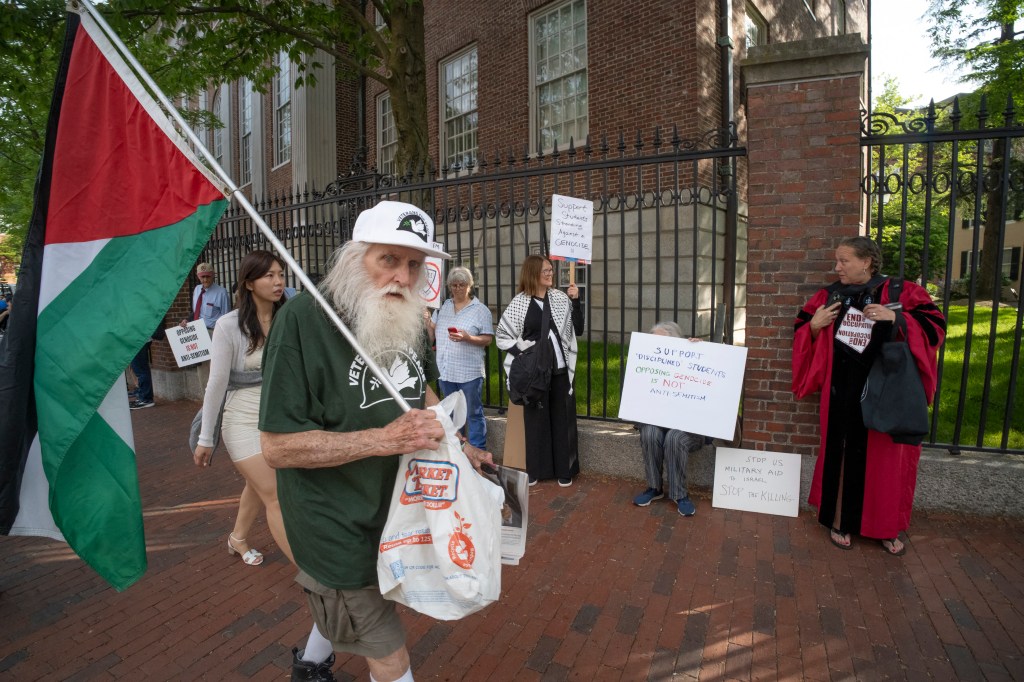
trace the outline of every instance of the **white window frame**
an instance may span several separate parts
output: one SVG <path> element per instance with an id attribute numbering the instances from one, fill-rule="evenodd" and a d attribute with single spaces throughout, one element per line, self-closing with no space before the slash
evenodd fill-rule
<path id="1" fill-rule="evenodd" d="M 385 92 L 378 96 L 376 103 L 377 157 L 376 168 L 378 173 L 384 175 L 396 175 L 397 168 L 395 160 L 398 144 L 393 113 L 391 105 L 389 92 Z"/>
<path id="2" fill-rule="evenodd" d="M 221 123 L 220 127 L 214 127 L 211 131 L 210 150 L 218 164 L 223 168 L 225 164 L 226 157 L 225 152 L 225 138 L 226 128 L 229 119 L 224 113 L 224 103 L 227 98 L 221 87 L 217 86 L 211 99 L 211 114 Z"/>
<path id="3" fill-rule="evenodd" d="M 748 49 L 753 46 L 758 46 L 767 45 L 769 41 L 769 28 L 768 23 L 755 6 L 750 2 L 745 2 L 745 34 L 746 48 Z"/>
<path id="4" fill-rule="evenodd" d="M 254 91 L 251 80 L 244 77 L 239 82 L 239 181 L 242 186 L 249 184 L 253 181 L 254 161 L 254 122 L 253 118 L 254 104 Z"/>
<path id="5" fill-rule="evenodd" d="M 286 50 L 279 50 L 277 57 L 277 71 L 273 83 L 274 98 L 273 135 L 274 159 L 275 168 L 291 160 L 292 140 L 292 102 L 291 63 Z"/>
<path id="6" fill-rule="evenodd" d="M 439 83 L 439 125 L 440 141 L 439 146 L 440 166 L 464 170 L 469 163 L 477 164 L 479 151 L 478 144 L 478 50 L 475 44 L 441 62 L 438 69 Z"/>
<path id="7" fill-rule="evenodd" d="M 567 149 L 572 138 L 575 145 L 580 146 L 584 144 L 589 128 L 588 22 L 586 0 L 566 0 L 529 15 L 529 64 L 531 77 L 530 98 L 531 130 L 531 150 L 541 149 L 546 152 L 552 149 L 556 140 L 560 150 Z M 557 31 L 553 22 L 558 22 Z"/>

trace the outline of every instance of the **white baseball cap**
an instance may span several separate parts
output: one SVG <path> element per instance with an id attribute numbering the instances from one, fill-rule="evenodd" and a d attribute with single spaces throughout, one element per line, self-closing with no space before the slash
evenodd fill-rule
<path id="1" fill-rule="evenodd" d="M 393 201 L 381 201 L 375 206 L 360 213 L 353 228 L 352 241 L 376 244 L 396 245 L 415 249 L 427 255 L 443 259 L 449 259 L 450 255 L 434 248 L 434 224 L 431 218 L 422 210 L 411 204 Z"/>

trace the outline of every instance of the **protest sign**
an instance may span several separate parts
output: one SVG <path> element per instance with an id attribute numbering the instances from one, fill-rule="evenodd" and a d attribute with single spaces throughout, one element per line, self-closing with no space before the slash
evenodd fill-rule
<path id="1" fill-rule="evenodd" d="M 692 342 L 687 339 L 634 332 L 631 337 L 618 417 L 623 420 L 634 421 L 730 440 L 734 437 L 747 348 L 707 342 Z"/>
<path id="2" fill-rule="evenodd" d="M 553 194 L 552 199 L 551 234 L 549 257 L 553 260 L 565 260 L 586 264 L 592 260 L 593 210 L 593 201 Z"/>
<path id="3" fill-rule="evenodd" d="M 523 407 L 510 402 L 507 408 L 507 415 L 502 464 L 506 466 L 525 470 L 526 466 L 525 459 L 525 430 L 523 412 Z"/>
<path id="4" fill-rule="evenodd" d="M 501 563 L 505 565 L 517 565 L 525 553 L 528 524 L 528 477 L 526 472 L 504 466 L 497 466 L 490 472 L 487 467 L 482 468 L 482 475 L 504 491 L 504 500 L 501 513 Z"/>
<path id="5" fill-rule="evenodd" d="M 863 353 L 870 341 L 872 328 L 876 322 L 866 317 L 861 311 L 851 307 L 847 312 L 839 328 L 835 331 L 834 338 L 859 353 Z"/>
<path id="6" fill-rule="evenodd" d="M 420 291 L 420 295 L 425 305 L 434 310 L 439 309 L 442 303 L 445 289 L 443 275 L 443 263 L 441 259 L 427 256 L 424 261 L 424 266 L 426 282 Z M 432 248 L 443 251 L 444 245 L 434 241 Z"/>
<path id="7" fill-rule="evenodd" d="M 717 448 L 712 504 L 716 507 L 794 517 L 798 515 L 800 487 L 801 457 L 797 454 L 726 448 Z"/>
<path id="8" fill-rule="evenodd" d="M 178 367 L 184 367 L 210 360 L 211 340 L 207 329 L 203 320 L 196 320 L 184 326 L 177 326 L 165 329 L 165 333 L 171 350 L 175 357 Z"/>

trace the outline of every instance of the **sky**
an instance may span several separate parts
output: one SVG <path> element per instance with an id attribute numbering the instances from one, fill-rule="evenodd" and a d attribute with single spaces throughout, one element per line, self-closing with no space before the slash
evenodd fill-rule
<path id="1" fill-rule="evenodd" d="M 939 62 L 931 57 L 930 39 L 927 34 L 928 22 L 923 18 L 927 8 L 928 0 L 883 0 L 871 2 L 872 78 L 872 97 L 876 96 L 883 90 L 886 74 L 898 78 L 900 94 L 913 100 L 910 104 L 927 104 L 932 97 L 937 101 L 949 96 L 970 90 L 974 87 L 959 83 L 958 74 L 946 67 L 939 66 Z"/>

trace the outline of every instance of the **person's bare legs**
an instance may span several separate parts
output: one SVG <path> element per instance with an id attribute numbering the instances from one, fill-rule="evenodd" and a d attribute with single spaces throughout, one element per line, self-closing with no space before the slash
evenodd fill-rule
<path id="1" fill-rule="evenodd" d="M 257 454 L 234 463 L 237 469 L 247 481 L 247 488 L 252 489 L 257 497 L 257 505 L 265 507 L 268 526 L 275 542 L 290 561 L 294 561 L 286 535 L 280 506 L 277 498 L 276 472 L 269 466 L 261 455 Z"/>
<path id="2" fill-rule="evenodd" d="M 394 682 L 402 677 L 410 668 L 410 661 L 407 648 L 403 645 L 400 649 L 385 657 L 377 659 L 366 658 L 371 677 L 377 682 Z"/>
<path id="3" fill-rule="evenodd" d="M 247 482 L 240 496 L 239 508 L 234 527 L 231 533 L 231 544 L 239 553 L 244 555 L 250 548 L 247 541 L 248 535 L 262 505 L 258 494 Z"/>

